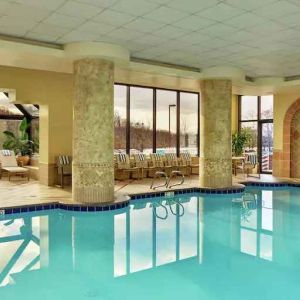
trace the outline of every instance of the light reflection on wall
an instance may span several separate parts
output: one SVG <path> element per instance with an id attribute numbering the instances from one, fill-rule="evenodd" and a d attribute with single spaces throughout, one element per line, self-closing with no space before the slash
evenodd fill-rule
<path id="1" fill-rule="evenodd" d="M 163 200 L 158 203 L 148 203 L 138 202 L 130 206 L 130 210 L 118 215 L 114 216 L 114 275 L 116 277 L 160 266 L 181 260 L 195 257 L 199 257 L 198 262 L 202 263 L 202 250 L 203 240 L 202 236 L 203 224 L 199 214 L 203 212 L 203 198 L 192 197 L 190 199 L 181 199 L 187 202 L 175 202 L 171 200 Z"/>
<path id="2" fill-rule="evenodd" d="M 47 226 L 48 217 L 44 216 L 42 217 L 32 217 L 6 220 L 0 221 L 0 287 L 15 283 L 12 276 L 17 273 L 36 270 L 41 268 L 41 222 Z M 47 234 L 42 238 L 47 238 Z M 44 261 L 48 261 L 45 258 Z"/>
<path id="3" fill-rule="evenodd" d="M 262 259 L 272 261 L 273 259 L 273 191 L 263 190 L 261 193 L 261 201 L 255 198 L 254 202 L 256 203 L 256 206 L 248 207 L 244 205 L 242 208 L 241 220 L 240 241 L 240 246 L 241 252 L 250 255 L 259 257 Z"/>

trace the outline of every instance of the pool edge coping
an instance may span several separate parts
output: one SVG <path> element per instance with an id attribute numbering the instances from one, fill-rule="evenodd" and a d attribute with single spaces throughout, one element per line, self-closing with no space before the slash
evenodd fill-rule
<path id="1" fill-rule="evenodd" d="M 207 188 L 195 187 L 172 190 L 167 190 L 133 194 L 126 195 L 126 200 L 115 203 L 106 203 L 94 205 L 92 204 L 74 203 L 67 203 L 56 201 L 47 203 L 29 204 L 14 206 L 0 208 L 0 216 L 5 216 L 13 214 L 17 214 L 31 212 L 59 209 L 67 211 L 84 212 L 98 212 L 116 210 L 128 207 L 131 200 L 135 200 L 168 196 L 167 193 L 172 196 L 182 195 L 194 193 L 213 195 L 235 194 L 244 193 L 246 186 L 265 187 L 296 187 L 300 188 L 300 183 L 288 182 L 264 182 L 249 181 L 245 182 L 239 182 L 239 186 L 233 186 L 229 188 L 221 188 L 217 189 L 213 188 Z"/>

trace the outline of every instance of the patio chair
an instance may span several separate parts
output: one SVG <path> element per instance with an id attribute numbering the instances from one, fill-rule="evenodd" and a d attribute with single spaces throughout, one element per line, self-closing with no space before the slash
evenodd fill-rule
<path id="1" fill-rule="evenodd" d="M 60 179 L 60 187 L 63 188 L 64 188 L 64 178 L 67 177 L 71 177 L 72 175 L 72 157 L 65 155 L 61 155 L 56 158 L 58 174 Z"/>
<path id="2" fill-rule="evenodd" d="M 259 167 L 258 159 L 256 154 L 246 154 L 245 157 L 244 169 L 244 173 L 245 173 L 247 177 L 255 177 L 260 178 Z M 249 175 L 252 174 L 253 174 L 253 172 L 256 168 L 257 172 L 257 176 Z"/>
<path id="3" fill-rule="evenodd" d="M 184 175 L 199 174 L 199 163 L 193 163 L 192 157 L 191 157 L 190 153 L 186 152 L 180 153 L 181 165 L 186 167 L 186 174 Z M 197 169 L 196 170 L 196 171 L 193 170 Z"/>
<path id="4" fill-rule="evenodd" d="M 146 178 L 148 175 L 149 170 L 151 170 L 154 168 L 149 166 L 149 160 L 148 160 L 146 155 L 142 153 L 138 153 L 133 155 L 134 165 L 142 170 L 138 174 L 140 179 Z M 133 176 L 135 175 L 133 172 Z"/>
<path id="5" fill-rule="evenodd" d="M 151 170 L 149 170 L 148 175 L 150 177 L 155 177 L 156 172 L 165 172 L 168 176 L 171 170 L 171 166 L 166 165 L 165 160 L 163 155 L 157 153 L 153 153 L 151 154 L 150 155 L 150 164 Z"/>
<path id="6" fill-rule="evenodd" d="M 24 167 L 18 165 L 16 157 L 14 151 L 6 150 L 1 150 L 0 153 L 0 161 L 1 165 L 0 170 L 0 178 L 1 180 L 2 176 L 3 173 L 7 173 L 9 181 L 10 181 L 11 177 L 14 176 L 18 176 L 25 177 L 29 182 L 30 177 L 29 176 L 29 169 L 23 168 Z"/>
<path id="7" fill-rule="evenodd" d="M 130 179 L 131 176 L 137 178 L 141 177 L 140 176 L 141 168 L 136 166 L 137 167 L 132 166 L 129 155 L 124 153 L 120 153 L 115 155 L 116 164 L 115 175 L 115 179 L 118 180 L 123 180 Z"/>
<path id="8" fill-rule="evenodd" d="M 245 162 L 245 157 L 243 156 L 239 156 L 241 157 L 232 157 L 232 172 L 234 176 L 237 176 L 238 172 L 242 171 L 241 172 L 245 175 L 246 173 Z"/>
<path id="9" fill-rule="evenodd" d="M 253 158 L 253 156 L 252 155 L 250 159 L 247 153 L 245 156 L 240 159 L 234 159 L 233 162 L 233 173 L 236 177 L 239 171 L 245 176 L 250 177 L 256 177 L 256 176 L 251 175 L 249 175 L 253 173 L 253 170 L 257 169 L 258 170 L 259 166 L 257 159 L 258 158 Z M 259 172 L 257 173 L 257 178 L 260 178 L 260 176 Z"/>
<path id="10" fill-rule="evenodd" d="M 166 163 L 167 165 L 171 167 L 172 171 L 174 170 L 179 171 L 184 175 L 188 174 L 187 173 L 187 168 L 189 168 L 185 165 L 182 165 L 180 160 L 175 153 L 167 153 L 166 155 L 165 153 Z"/>

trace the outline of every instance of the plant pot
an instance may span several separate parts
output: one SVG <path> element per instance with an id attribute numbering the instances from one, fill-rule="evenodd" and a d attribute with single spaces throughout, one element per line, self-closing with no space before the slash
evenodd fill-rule
<path id="1" fill-rule="evenodd" d="M 16 158 L 18 163 L 18 165 L 23 166 L 27 166 L 29 164 L 30 158 L 27 154 L 26 156 L 19 156 Z"/>

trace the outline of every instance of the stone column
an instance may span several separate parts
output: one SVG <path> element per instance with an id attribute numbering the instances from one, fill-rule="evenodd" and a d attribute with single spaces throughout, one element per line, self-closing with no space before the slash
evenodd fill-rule
<path id="1" fill-rule="evenodd" d="M 106 60 L 94 58 L 88 58 L 75 61 L 74 66 L 74 100 L 73 141 L 73 197 L 74 201 L 88 203 L 100 203 L 113 201 L 114 196 L 113 146 L 114 133 L 113 120 L 114 113 L 113 94 L 113 89 L 114 77 L 113 79 L 114 66 L 112 62 Z"/>
<path id="2" fill-rule="evenodd" d="M 232 186 L 232 166 L 231 153 L 232 149 L 231 142 L 231 117 L 232 85 L 230 80 L 203 80 L 201 83 L 201 113 L 200 162 L 200 186 L 211 188 L 220 188 Z"/>

